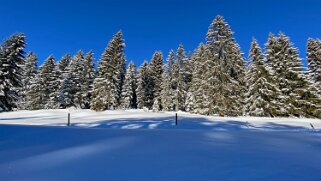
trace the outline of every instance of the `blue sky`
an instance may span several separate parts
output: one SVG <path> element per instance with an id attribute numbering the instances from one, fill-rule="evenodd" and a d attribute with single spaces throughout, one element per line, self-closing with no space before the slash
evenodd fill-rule
<path id="1" fill-rule="evenodd" d="M 27 51 L 32 50 L 38 55 L 41 62 L 52 53 L 58 60 L 67 52 L 73 54 L 81 48 L 85 51 L 94 50 L 96 61 L 113 35 L 119 30 L 123 31 L 126 44 L 126 56 L 128 61 L 133 60 L 140 65 L 144 59 L 149 60 L 155 50 L 162 50 L 166 58 L 170 49 L 176 49 L 179 43 L 183 43 L 187 51 L 193 51 L 200 42 L 204 41 L 208 26 L 216 15 L 223 15 L 234 31 L 236 40 L 241 46 L 243 52 L 247 55 L 252 37 L 257 38 L 261 46 L 266 42 L 269 32 L 277 33 L 281 31 L 288 35 L 299 49 L 302 58 L 304 58 L 306 42 L 308 37 L 321 38 L 321 2 L 309 0 L 301 1 L 282 1 L 273 0 L 267 1 L 251 0 L 247 1 L 227 0 L 140 0 L 133 1 L 129 0 L 104 0 L 99 1 L 79 0 L 75 1 L 67 0 L 25 0 L 9 0 L 1 2 L 0 10 L 1 16 L 0 37 L 1 41 L 15 32 L 24 32 L 27 37 Z"/>

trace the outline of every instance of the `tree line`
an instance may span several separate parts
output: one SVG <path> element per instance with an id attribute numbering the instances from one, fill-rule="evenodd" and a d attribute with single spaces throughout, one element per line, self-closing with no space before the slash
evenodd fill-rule
<path id="1" fill-rule="evenodd" d="M 85 53 L 81 50 L 73 56 L 67 54 L 58 61 L 51 55 L 46 59 L 41 67 L 37 67 L 38 57 L 31 51 L 25 57 L 25 34 L 14 34 L 2 43 L 0 47 L 0 111 L 9 111 L 19 109 L 35 110 L 40 109 L 53 109 L 73 107 L 98 111 L 121 109 L 147 109 L 157 111 L 184 111 L 206 115 L 235 116 L 243 115 L 276 117 L 281 116 L 287 117 L 292 116 L 316 117 L 321 118 L 321 40 L 308 38 L 306 59 L 308 63 L 308 70 L 304 69 L 298 51 L 288 37 L 282 33 L 275 35 L 271 33 L 263 50 L 254 38 L 252 41 L 248 59 L 244 58 L 243 54 L 233 35 L 231 28 L 222 16 L 217 16 L 210 25 L 206 37 L 206 43 L 201 43 L 192 53 L 186 54 L 184 47 L 181 43 L 176 51 L 170 50 L 165 63 L 162 51 L 156 51 L 150 61 L 146 61 L 137 69 L 134 62 L 130 62 L 126 69 L 125 44 L 121 30 L 117 32 L 108 44 L 100 58 L 97 71 L 94 67 L 94 59 L 92 51 Z"/>

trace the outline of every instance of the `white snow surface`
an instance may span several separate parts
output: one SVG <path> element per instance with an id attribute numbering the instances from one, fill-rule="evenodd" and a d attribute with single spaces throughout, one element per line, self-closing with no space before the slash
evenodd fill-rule
<path id="1" fill-rule="evenodd" d="M 295 118 L 228 117 L 202 116 L 178 112 L 178 125 L 175 125 L 175 112 L 148 112 L 141 110 L 111 111 L 97 112 L 86 110 L 68 109 L 70 110 L 53 110 L 23 111 L 0 113 L 0 180 L 128 180 L 242 180 L 321 180 L 321 119 Z M 66 127 L 68 111 L 71 113 L 71 127 Z"/>
<path id="2" fill-rule="evenodd" d="M 55 126 L 66 126 L 68 113 L 71 113 L 71 122 L 72 126 L 86 127 L 109 128 L 132 129 L 160 129 L 164 128 L 177 129 L 225 129 L 225 126 L 243 129 L 249 129 L 288 130 L 294 131 L 292 130 L 312 129 L 311 123 L 316 131 L 321 129 L 321 119 L 295 118 L 279 118 L 257 117 L 230 117 L 208 116 L 196 115 L 183 112 L 178 112 L 178 118 L 179 126 L 175 127 L 171 127 L 175 124 L 175 112 L 156 112 L 140 110 L 120 110 L 97 112 L 91 110 L 81 109 L 48 109 L 50 110 L 26 111 L 21 111 L 0 113 L 0 124 L 38 125 Z"/>

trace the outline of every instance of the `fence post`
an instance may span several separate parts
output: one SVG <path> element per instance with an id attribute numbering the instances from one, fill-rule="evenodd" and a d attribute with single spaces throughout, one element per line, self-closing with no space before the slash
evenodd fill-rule
<path id="1" fill-rule="evenodd" d="M 176 112 L 175 119 L 175 125 L 178 125 L 178 116 Z"/>
<path id="2" fill-rule="evenodd" d="M 313 131 L 315 129 L 312 123 L 310 123 L 310 125 Z"/>
<path id="3" fill-rule="evenodd" d="M 68 113 L 68 121 L 67 126 L 70 126 L 70 113 Z"/>

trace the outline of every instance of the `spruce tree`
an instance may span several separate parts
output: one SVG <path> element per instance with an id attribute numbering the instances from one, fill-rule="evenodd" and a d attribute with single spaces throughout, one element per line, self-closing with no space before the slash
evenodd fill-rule
<path id="1" fill-rule="evenodd" d="M 73 93 L 72 95 L 73 90 L 72 89 L 73 85 L 72 76 L 71 74 L 67 74 L 67 75 L 61 84 L 59 94 L 59 101 L 60 107 L 65 109 L 69 107 L 73 106 Z"/>
<path id="2" fill-rule="evenodd" d="M 49 96 L 49 101 L 46 106 L 47 109 L 55 109 L 60 108 L 59 95 L 59 93 L 61 85 L 61 81 L 59 77 L 60 77 L 60 72 L 58 68 L 58 64 L 56 62 L 55 65 L 53 72 L 51 74 L 51 79 L 50 86 L 51 92 Z"/>
<path id="3" fill-rule="evenodd" d="M 280 33 L 278 37 L 271 37 L 271 34 L 267 46 L 267 61 L 275 76 L 278 83 L 278 87 L 282 93 L 282 100 L 278 101 L 283 105 L 286 111 L 280 116 L 313 116 L 320 117 L 320 101 L 314 93 L 313 88 L 310 84 L 305 78 L 303 74 L 303 69 L 301 59 L 299 58 L 298 51 L 293 45 L 287 36 L 282 33 Z"/>
<path id="4" fill-rule="evenodd" d="M 160 51 L 156 51 L 158 52 L 155 52 L 151 60 L 149 72 L 151 77 L 152 96 L 151 100 L 149 100 L 153 103 L 157 100 L 158 106 L 161 110 L 162 109 L 161 102 L 162 81 L 164 80 L 162 79 L 163 73 L 163 56 L 161 52 Z"/>
<path id="5" fill-rule="evenodd" d="M 126 72 L 123 90 L 122 89 L 121 104 L 121 108 L 124 109 L 136 109 L 137 107 L 137 97 L 136 93 L 137 85 L 137 76 L 136 67 L 134 63 L 135 62 L 131 62 L 128 67 L 127 71 Z"/>
<path id="6" fill-rule="evenodd" d="M 71 56 L 68 52 L 67 54 L 66 54 L 61 58 L 57 64 L 58 68 L 57 66 L 56 70 L 59 75 L 59 80 L 61 84 L 68 75 L 70 71 L 70 66 L 72 57 Z"/>
<path id="7" fill-rule="evenodd" d="M 91 101 L 93 88 L 93 84 L 96 74 L 93 61 L 94 60 L 93 53 L 94 52 L 90 51 L 85 55 L 84 60 L 84 74 L 83 81 L 81 85 L 81 93 L 83 98 L 82 102 L 81 107 L 86 109 L 90 108 L 90 103 Z"/>
<path id="8" fill-rule="evenodd" d="M 25 38 L 25 34 L 14 34 L 6 40 L 3 43 L 0 47 L 0 111 L 9 111 L 17 107 L 17 103 L 20 99 L 18 92 L 22 86 L 22 66 L 24 63 L 24 56 Z"/>
<path id="9" fill-rule="evenodd" d="M 176 83 L 176 92 L 175 90 L 176 96 L 176 111 L 181 110 L 183 111 L 186 110 L 186 106 L 187 94 L 191 83 L 192 77 L 192 71 L 191 66 L 189 60 L 186 55 L 185 50 L 182 44 L 180 44 L 177 50 L 175 66 L 174 65 L 175 70 L 174 71 L 177 76 Z"/>
<path id="10" fill-rule="evenodd" d="M 44 107 L 44 99 L 43 101 L 44 96 L 43 93 L 45 89 L 44 88 L 41 84 L 42 82 L 40 73 L 36 74 L 36 75 L 34 79 L 31 79 L 30 83 L 30 87 L 26 92 L 26 94 L 24 108 L 28 110 L 36 110 L 43 109 Z"/>
<path id="11" fill-rule="evenodd" d="M 37 63 L 38 59 L 36 55 L 32 52 L 29 52 L 26 57 L 25 60 L 25 64 L 23 67 L 23 74 L 22 87 L 23 93 L 21 99 L 21 104 L 20 108 L 25 109 L 26 103 L 26 95 L 30 90 L 31 85 L 37 74 L 38 70 Z"/>
<path id="12" fill-rule="evenodd" d="M 55 73 L 55 60 L 53 56 L 51 54 L 45 61 L 36 77 L 32 82 L 30 87 L 30 91 L 28 91 L 26 98 L 26 108 L 31 110 L 40 109 L 48 109 L 52 108 L 53 97 L 50 96 L 57 91 L 55 89 L 56 78 L 53 74 Z"/>
<path id="13" fill-rule="evenodd" d="M 183 111 L 185 109 L 184 104 L 185 104 L 186 92 L 186 87 L 184 79 L 185 77 L 184 67 L 186 63 L 187 59 L 184 48 L 182 44 L 180 44 L 177 50 L 176 59 L 175 70 L 175 74 L 178 75 L 176 89 L 176 107 L 175 105 L 176 111 L 181 110 Z"/>
<path id="14" fill-rule="evenodd" d="M 95 79 L 94 83 L 93 98 L 91 102 L 92 108 L 93 110 L 97 110 L 116 109 L 119 105 L 121 95 L 122 85 L 124 80 L 125 66 L 125 59 L 124 48 L 125 46 L 124 41 L 122 38 L 122 33 L 118 32 L 109 43 L 102 56 L 99 63 L 98 73 L 98 77 Z"/>
<path id="15" fill-rule="evenodd" d="M 253 39 L 249 55 L 250 65 L 246 77 L 248 85 L 247 100 L 246 111 L 248 115 L 255 116 L 275 116 L 280 115 L 279 110 L 283 109 L 278 102 L 280 97 L 281 93 L 275 84 L 275 81 L 266 66 L 264 62 L 264 56 L 259 45 L 255 39 Z"/>
<path id="16" fill-rule="evenodd" d="M 67 54 L 66 54 L 59 60 L 58 64 L 58 68 L 60 76 L 59 79 L 62 80 L 66 77 L 67 77 L 68 74 L 70 69 L 70 65 L 72 57 L 71 56 L 68 52 Z"/>
<path id="17" fill-rule="evenodd" d="M 83 104 L 84 95 L 84 91 L 81 90 L 84 89 L 85 89 L 83 85 L 85 82 L 85 73 L 86 75 L 85 66 L 85 56 L 82 50 L 79 50 L 73 58 L 72 61 L 70 69 L 72 71 L 70 71 L 72 82 L 72 94 L 74 95 L 72 100 L 73 102 L 73 106 L 80 108 L 84 107 Z"/>
<path id="18" fill-rule="evenodd" d="M 141 66 L 138 71 L 137 86 L 136 92 L 137 96 L 137 106 L 140 110 L 141 109 L 145 108 L 152 109 L 153 103 L 154 92 L 153 91 L 152 76 L 151 78 L 150 72 L 149 65 L 147 61 L 144 61 L 144 62 Z"/>
<path id="19" fill-rule="evenodd" d="M 60 102 L 62 103 L 62 107 L 73 107 L 82 108 L 83 106 L 83 101 L 84 95 L 82 90 L 83 85 L 85 82 L 85 78 L 86 70 L 85 72 L 84 54 L 82 50 L 79 50 L 76 54 L 71 60 L 69 71 L 68 75 L 63 82 L 62 87 L 63 88 L 59 91 L 60 93 Z M 67 99 L 67 102 L 62 101 Z"/>
<path id="20" fill-rule="evenodd" d="M 174 109 L 174 102 L 176 97 L 175 94 L 175 90 L 172 88 L 174 87 L 173 82 L 174 79 L 173 74 L 173 68 L 175 61 L 175 53 L 172 49 L 169 54 L 167 59 L 167 63 L 164 67 L 163 78 L 161 96 L 161 103 L 165 111 L 173 111 Z"/>
<path id="21" fill-rule="evenodd" d="M 208 101 L 203 102 L 207 109 L 204 113 L 210 115 L 215 114 L 222 115 L 241 115 L 243 112 L 244 101 L 245 85 L 244 75 L 245 75 L 244 61 L 239 46 L 232 37 L 233 33 L 230 28 L 230 27 L 224 20 L 222 16 L 217 16 L 210 26 L 207 34 L 206 55 L 207 56 L 205 64 L 205 73 L 203 77 L 205 81 L 203 85 L 204 87 L 204 99 Z"/>
<path id="22" fill-rule="evenodd" d="M 58 76 L 58 81 L 57 81 L 59 85 L 57 90 L 56 95 L 58 95 L 58 99 L 57 106 L 60 108 L 66 108 L 67 104 L 63 101 L 64 99 L 62 92 L 65 92 L 65 82 L 68 76 L 69 76 L 71 60 L 72 58 L 70 54 L 68 53 L 62 57 L 56 65 L 55 71 Z"/>
<path id="23" fill-rule="evenodd" d="M 206 114 L 207 112 L 207 108 L 205 103 L 208 101 L 205 98 L 205 88 L 204 90 L 205 82 L 204 77 L 205 73 L 206 59 L 207 55 L 206 51 L 206 47 L 204 44 L 200 44 L 198 48 L 196 50 L 193 56 L 194 67 L 193 71 L 192 82 L 190 90 L 192 98 L 191 96 L 190 100 L 188 100 L 192 102 L 188 104 L 192 106 L 191 108 L 190 108 L 193 113 L 202 114 Z"/>
<path id="24" fill-rule="evenodd" d="M 310 38 L 308 39 L 307 50 L 307 59 L 306 57 L 308 64 L 308 78 L 309 80 L 313 85 L 316 89 L 316 95 L 317 93 L 320 98 L 321 96 L 321 41 L 319 40 L 314 40 Z"/>

